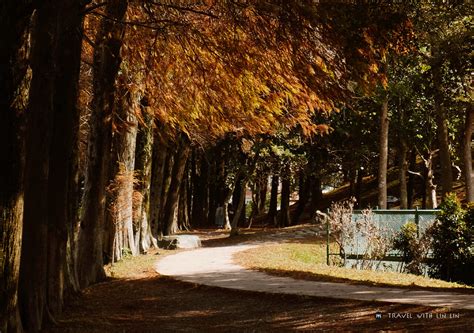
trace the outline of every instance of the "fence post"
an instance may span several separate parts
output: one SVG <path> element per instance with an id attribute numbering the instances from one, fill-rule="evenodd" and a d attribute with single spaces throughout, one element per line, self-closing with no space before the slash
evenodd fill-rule
<path id="1" fill-rule="evenodd" d="M 327 259 L 326 261 L 328 267 L 329 265 L 330 247 L 330 234 L 329 219 L 326 219 L 326 230 L 327 238 L 326 251 L 326 255 Z"/>
<path id="2" fill-rule="evenodd" d="M 416 226 L 417 238 L 419 238 L 419 217 L 418 206 L 416 206 L 415 209 L 415 222 Z"/>

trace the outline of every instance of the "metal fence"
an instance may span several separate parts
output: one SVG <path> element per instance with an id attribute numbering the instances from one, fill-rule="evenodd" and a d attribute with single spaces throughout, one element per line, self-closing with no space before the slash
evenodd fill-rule
<path id="1" fill-rule="evenodd" d="M 382 232 L 394 235 L 400 231 L 403 225 L 410 221 L 416 223 L 418 237 L 423 234 L 426 229 L 436 218 L 436 214 L 437 210 L 417 209 L 412 209 L 408 210 L 371 210 L 372 215 L 371 218 L 374 223 Z M 327 264 L 330 265 L 330 256 L 337 256 L 341 258 L 347 267 L 363 257 L 367 249 L 367 241 L 362 233 L 354 230 L 346 235 L 341 235 L 343 250 L 339 253 L 330 253 L 330 226 L 328 221 L 327 223 Z M 391 249 L 381 261 L 386 263 L 382 266 L 390 270 L 397 270 L 402 260 L 401 254 Z M 364 219 L 363 211 L 359 210 L 354 210 L 351 219 L 351 227 L 355 228 L 355 226 L 359 220 Z"/>

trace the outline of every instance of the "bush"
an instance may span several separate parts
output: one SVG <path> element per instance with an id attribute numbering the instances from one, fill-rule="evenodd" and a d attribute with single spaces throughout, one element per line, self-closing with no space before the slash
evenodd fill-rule
<path id="1" fill-rule="evenodd" d="M 405 264 L 404 271 L 408 273 L 419 275 L 423 275 L 423 263 L 425 263 L 431 244 L 431 234 L 433 229 L 431 225 L 419 239 L 418 234 L 418 227 L 412 220 L 403 225 L 400 231 L 395 237 L 393 243 L 393 249 L 401 252 L 403 260 Z"/>
<path id="2" fill-rule="evenodd" d="M 440 210 L 437 215 L 437 217 L 433 231 L 433 241 L 432 246 L 433 256 L 433 260 L 430 264 L 430 276 L 450 281 L 463 282 L 469 284 L 474 284 L 474 253 L 473 249 L 474 207 L 463 209 L 459 200 L 455 194 L 449 194 L 440 206 Z"/>

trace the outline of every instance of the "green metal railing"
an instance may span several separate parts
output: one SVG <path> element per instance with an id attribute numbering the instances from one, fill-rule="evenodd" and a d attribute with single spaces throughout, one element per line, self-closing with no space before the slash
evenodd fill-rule
<path id="1" fill-rule="evenodd" d="M 417 237 L 420 237 L 424 230 L 431 222 L 435 220 L 437 210 L 429 209 L 417 209 L 401 210 L 386 210 L 376 209 L 372 211 L 375 221 L 380 227 L 381 225 L 392 232 L 399 232 L 402 226 L 409 221 L 413 221 L 417 227 Z M 327 265 L 330 265 L 330 256 L 341 256 L 341 253 L 331 253 L 330 249 L 331 237 L 329 221 L 326 221 L 326 261 Z M 350 248 L 343 248 L 344 262 L 348 259 L 360 259 L 362 254 L 360 253 L 353 253 Z M 383 261 L 402 261 L 402 256 L 392 253 L 384 257 Z M 357 218 L 362 218 L 362 210 L 354 210 L 352 216 L 352 221 L 356 222 Z M 343 244 L 345 243 L 343 238 Z"/>

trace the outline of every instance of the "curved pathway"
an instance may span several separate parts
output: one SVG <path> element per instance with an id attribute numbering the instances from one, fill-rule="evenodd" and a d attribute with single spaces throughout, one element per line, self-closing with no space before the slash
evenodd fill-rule
<path id="1" fill-rule="evenodd" d="M 291 294 L 368 301 L 378 301 L 396 303 L 414 304 L 428 306 L 474 310 L 474 294 L 462 294 L 450 292 L 436 292 L 383 287 L 377 287 L 339 283 L 298 280 L 293 278 L 272 276 L 264 273 L 246 269 L 234 263 L 231 257 L 236 253 L 258 245 L 237 245 L 235 246 L 205 248 L 182 252 L 168 256 L 157 262 L 155 269 L 159 274 L 172 277 L 180 280 L 204 285 L 241 290 L 284 294 Z"/>

